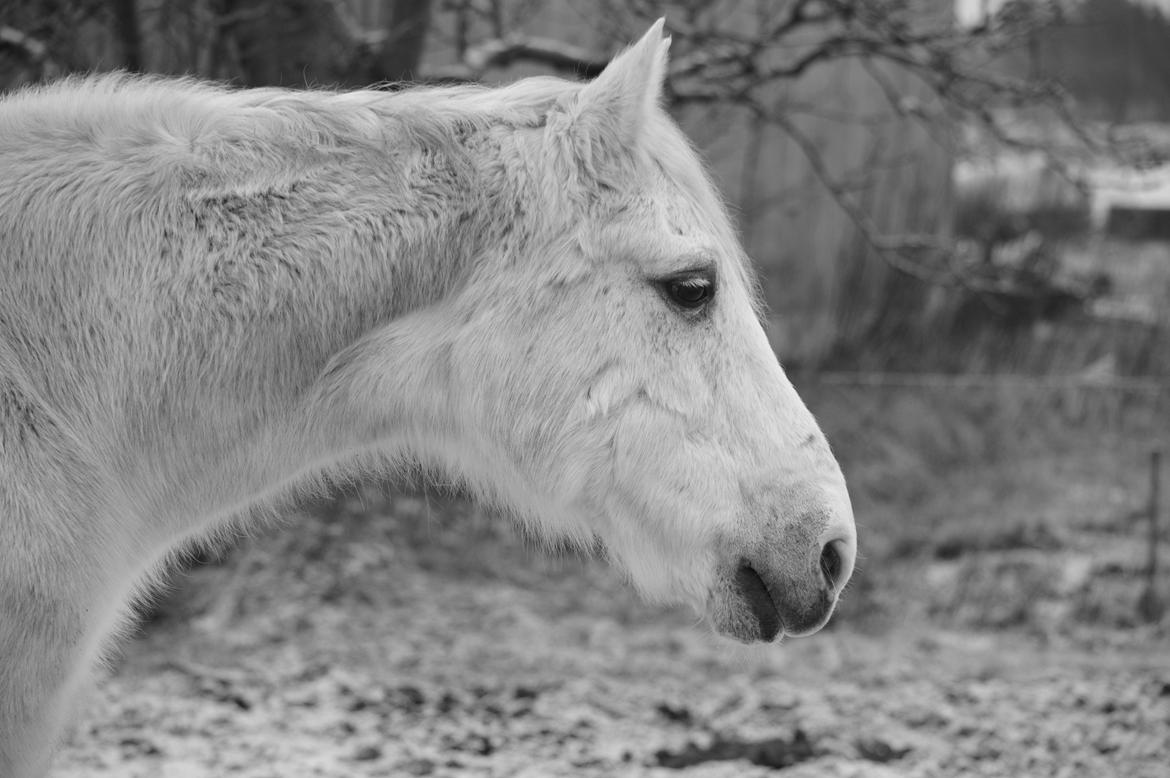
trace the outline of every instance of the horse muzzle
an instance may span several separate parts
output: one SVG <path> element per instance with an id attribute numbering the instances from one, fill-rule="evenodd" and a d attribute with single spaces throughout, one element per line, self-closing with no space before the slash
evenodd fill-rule
<path id="1" fill-rule="evenodd" d="M 770 642 L 785 636 L 803 636 L 816 632 L 827 622 L 852 571 L 857 551 L 851 521 L 847 532 L 839 528 L 827 528 L 808 541 L 800 538 L 802 531 L 790 532 L 788 537 L 769 544 L 755 544 L 720 566 L 708 602 L 708 615 L 718 632 L 741 642 Z"/>

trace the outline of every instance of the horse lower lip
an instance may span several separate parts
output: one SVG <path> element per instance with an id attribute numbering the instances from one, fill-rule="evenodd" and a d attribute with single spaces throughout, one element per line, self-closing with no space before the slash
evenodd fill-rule
<path id="1" fill-rule="evenodd" d="M 764 582 L 757 572 L 749 565 L 744 563 L 737 568 L 735 576 L 739 590 L 757 621 L 760 639 L 766 642 L 771 641 L 779 634 L 783 626 L 774 602 Z"/>

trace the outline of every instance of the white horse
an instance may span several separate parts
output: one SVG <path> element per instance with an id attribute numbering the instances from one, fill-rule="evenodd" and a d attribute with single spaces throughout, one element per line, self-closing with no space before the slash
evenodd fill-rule
<path id="1" fill-rule="evenodd" d="M 347 93 L 233 90 L 193 82 L 113 76 L 70 80 L 6 97 L 0 109 L 0 777 L 43 775 L 55 739 L 103 646 L 176 549 L 236 522 L 255 520 L 278 498 L 330 474 L 418 465 L 439 469 L 546 537 L 602 547 L 647 598 L 692 604 L 721 633 L 745 642 L 813 632 L 826 622 L 854 564 L 855 532 L 845 483 L 828 445 L 771 352 L 754 308 L 753 279 L 726 212 L 686 139 L 658 104 L 668 48 L 660 22 L 589 84 L 534 78 L 499 89 L 459 88 Z"/>

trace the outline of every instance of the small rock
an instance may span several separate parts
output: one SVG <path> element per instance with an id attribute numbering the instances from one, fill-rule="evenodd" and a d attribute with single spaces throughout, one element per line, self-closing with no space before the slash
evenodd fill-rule
<path id="1" fill-rule="evenodd" d="M 691 725 L 693 722 L 693 716 L 690 710 L 685 706 L 675 706 L 665 702 L 658 704 L 655 708 L 655 712 L 668 721 L 684 725 Z"/>
<path id="2" fill-rule="evenodd" d="M 436 764 L 432 761 L 428 759 L 416 759 L 400 764 L 399 767 L 404 775 L 417 776 L 427 776 L 433 774 L 436 768 Z"/>
<path id="3" fill-rule="evenodd" d="M 869 761 L 879 763 L 886 763 L 900 759 L 910 753 L 913 749 L 908 746 L 894 746 L 885 740 L 874 737 L 864 737 L 855 741 L 855 746 L 859 756 Z"/>
<path id="4" fill-rule="evenodd" d="M 513 697 L 518 700 L 525 699 L 535 699 L 539 693 L 537 690 L 524 686 L 518 686 L 514 691 Z"/>
<path id="5" fill-rule="evenodd" d="M 372 761 L 381 758 L 382 752 L 378 746 L 368 745 L 360 748 L 353 754 L 353 761 Z"/>

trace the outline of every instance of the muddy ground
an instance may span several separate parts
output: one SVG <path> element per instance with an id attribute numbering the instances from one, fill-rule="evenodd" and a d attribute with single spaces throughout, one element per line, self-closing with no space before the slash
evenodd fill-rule
<path id="1" fill-rule="evenodd" d="M 689 614 L 643 604 L 604 564 L 534 551 L 497 520 L 456 502 L 431 507 L 421 497 L 387 498 L 370 490 L 323 504 L 284 527 L 247 540 L 224 561 L 197 566 L 182 579 L 99 685 L 56 762 L 54 776 L 142 778 L 349 776 L 890 776 L 1170 776 L 1170 630 L 1132 620 L 1086 619 L 1083 611 L 1099 601 L 1100 547 L 1107 542 L 1130 554 L 1120 534 L 1082 535 L 1046 550 L 1042 531 L 1009 548 L 961 548 L 883 559 L 880 577 L 863 564 L 841 612 L 826 632 L 779 646 L 743 650 L 711 636 Z M 1113 576 L 1121 602 L 1138 590 L 1133 576 Z"/>

